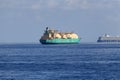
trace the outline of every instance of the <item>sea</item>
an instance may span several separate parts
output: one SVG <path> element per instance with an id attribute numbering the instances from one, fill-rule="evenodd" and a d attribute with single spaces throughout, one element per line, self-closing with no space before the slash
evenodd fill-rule
<path id="1" fill-rule="evenodd" d="M 63 44 L 51 45 L 31 44 L 0 44 L 0 80 L 120 80 L 120 44 L 106 44 L 88 43 L 82 43 L 78 44 Z"/>

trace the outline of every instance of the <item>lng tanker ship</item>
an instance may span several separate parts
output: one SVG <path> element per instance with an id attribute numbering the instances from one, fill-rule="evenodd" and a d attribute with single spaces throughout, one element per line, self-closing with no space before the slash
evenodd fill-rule
<path id="1" fill-rule="evenodd" d="M 120 36 L 111 36 L 107 34 L 104 35 L 99 37 L 97 41 L 98 42 L 106 42 L 111 43 L 116 42 L 120 42 Z"/>
<path id="2" fill-rule="evenodd" d="M 41 40 L 39 40 L 41 44 L 64 44 L 75 43 L 79 43 L 80 39 L 77 34 L 76 34 L 72 32 L 60 32 L 56 30 L 52 30 L 47 27 L 43 35 L 40 39 Z"/>

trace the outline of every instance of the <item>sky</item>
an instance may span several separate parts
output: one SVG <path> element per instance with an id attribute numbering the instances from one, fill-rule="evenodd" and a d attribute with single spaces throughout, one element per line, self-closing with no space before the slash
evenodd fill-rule
<path id="1" fill-rule="evenodd" d="M 103 35 L 104 34 L 109 34 L 113 36 L 120 36 L 120 0 L 0 0 L 0 43 L 39 43 L 39 40 L 43 33 L 46 27 L 48 27 L 52 29 L 56 29 L 63 32 L 74 32 L 78 34 L 82 39 L 81 38 L 81 42 L 96 42 L 99 36 Z"/>

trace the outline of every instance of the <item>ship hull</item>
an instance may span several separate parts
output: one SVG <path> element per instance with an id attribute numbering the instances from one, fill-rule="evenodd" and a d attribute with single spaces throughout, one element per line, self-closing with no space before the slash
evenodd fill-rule
<path id="1" fill-rule="evenodd" d="M 102 42 L 100 43 L 104 42 L 107 43 L 105 42 L 110 43 L 115 43 L 119 42 L 120 44 L 120 40 L 97 40 L 97 42 Z"/>
<path id="2" fill-rule="evenodd" d="M 80 39 L 48 39 L 46 40 L 40 40 L 40 43 L 43 44 L 74 44 L 79 43 Z"/>

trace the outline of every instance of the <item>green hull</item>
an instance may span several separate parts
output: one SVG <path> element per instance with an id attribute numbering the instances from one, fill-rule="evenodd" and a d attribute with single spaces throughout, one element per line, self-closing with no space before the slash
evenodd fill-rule
<path id="1" fill-rule="evenodd" d="M 52 39 L 44 40 L 40 40 L 40 43 L 45 44 L 68 44 L 72 43 L 70 44 L 79 43 L 80 39 L 79 38 L 77 39 Z"/>

